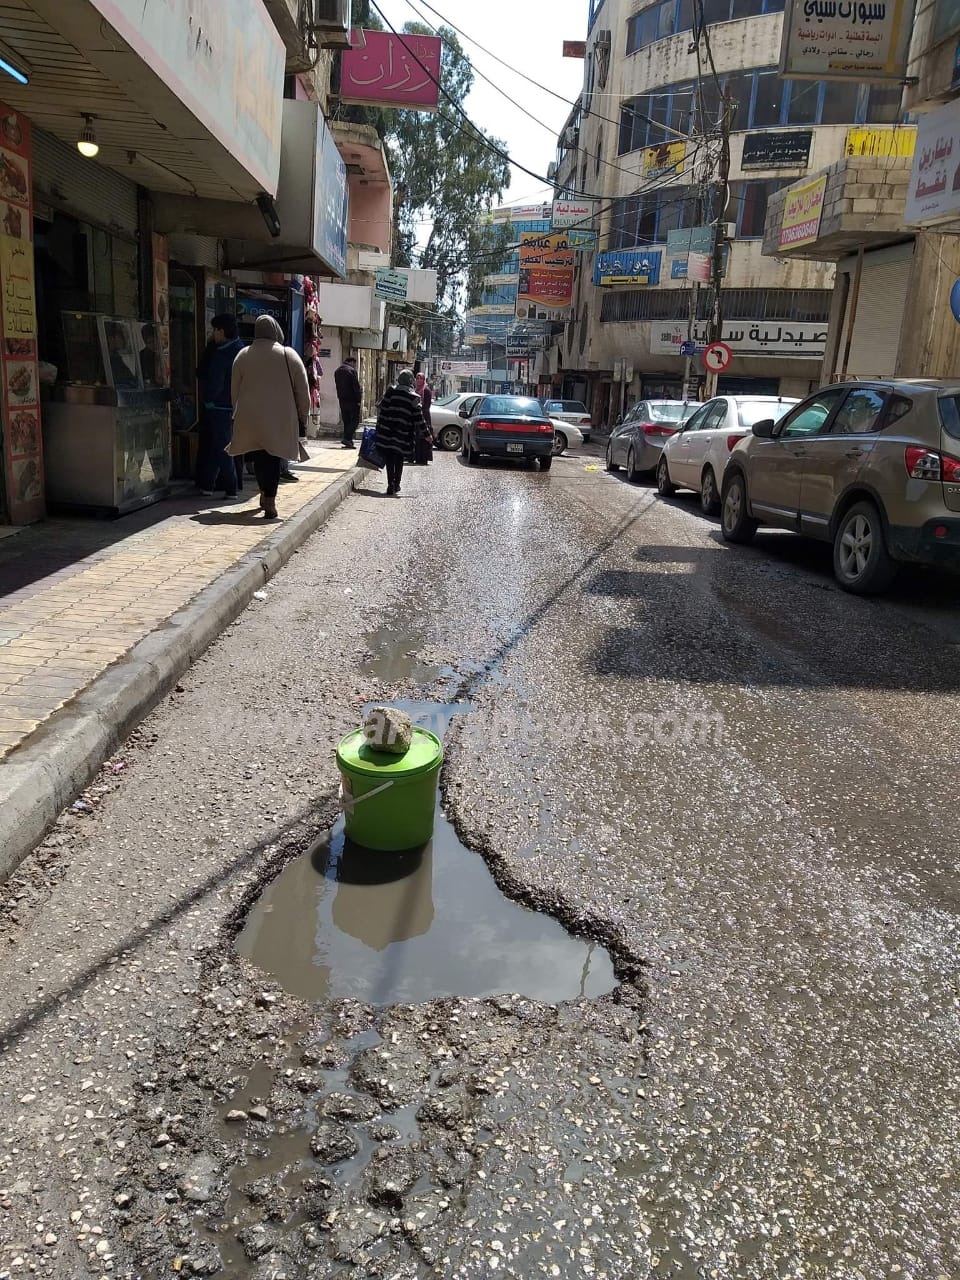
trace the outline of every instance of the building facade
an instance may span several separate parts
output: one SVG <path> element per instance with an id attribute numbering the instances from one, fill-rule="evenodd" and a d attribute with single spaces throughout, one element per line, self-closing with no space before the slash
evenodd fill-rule
<path id="1" fill-rule="evenodd" d="M 573 309 L 565 334 L 544 363 L 540 378 L 556 394 L 586 400 L 597 423 L 611 422 L 635 400 L 650 395 L 681 396 L 688 367 L 679 350 L 689 335 L 702 350 L 714 304 L 708 283 L 695 290 L 677 233 L 713 223 L 725 242 L 722 287 L 723 339 L 732 349 L 732 362 L 720 378 L 720 390 L 800 395 L 817 383 L 825 350 L 834 279 L 834 263 L 763 255 L 767 206 L 779 190 L 843 157 L 851 128 L 893 123 L 900 117 L 899 93 L 883 87 L 786 80 L 778 74 L 783 0 L 703 0 L 709 39 L 693 40 L 693 0 L 594 0 L 590 11 L 583 96 L 561 136 L 556 171 L 562 194 L 595 196 L 597 203 L 598 254 L 580 253 Z M 717 208 L 721 106 L 723 94 L 730 98 L 729 194 L 724 209 Z M 696 356 L 689 365 L 694 394 L 705 370 Z"/>
<path id="2" fill-rule="evenodd" d="M 823 187 L 819 222 L 801 245 L 782 248 L 784 219 L 798 192 L 791 187 L 773 199 L 768 213 L 764 249 L 767 254 L 836 264 L 837 279 L 821 376 L 824 383 L 850 376 L 955 377 L 960 369 L 960 328 L 951 315 L 951 292 L 960 272 L 960 58 L 960 5 L 954 0 L 923 0 L 906 6 L 902 21 L 913 24 L 905 81 L 891 90 L 898 98 L 902 91 L 903 122 L 886 130 L 873 128 L 842 159 L 813 176 Z"/>

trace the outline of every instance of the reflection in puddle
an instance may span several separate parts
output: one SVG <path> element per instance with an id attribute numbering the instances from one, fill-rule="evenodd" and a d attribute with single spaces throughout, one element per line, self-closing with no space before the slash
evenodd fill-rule
<path id="1" fill-rule="evenodd" d="M 548 1002 L 603 995 L 617 985 L 611 961 L 604 948 L 571 937 L 554 919 L 519 906 L 502 895 L 482 859 L 462 846 L 449 823 L 438 812 L 434 840 L 421 851 L 410 854 L 377 854 L 351 844 L 338 823 L 331 837 L 288 866 L 257 903 L 236 943 L 240 953 L 276 978 L 291 994 L 312 1001 L 353 997 L 373 1004 L 412 1003 L 450 995 L 479 997 L 513 993 Z"/>
<path id="2" fill-rule="evenodd" d="M 512 993 L 547 1002 L 601 996 L 617 986 L 611 959 L 603 947 L 572 937 L 553 918 L 519 906 L 501 893 L 482 858 L 464 847 L 443 814 L 438 798 L 434 838 L 425 848 L 404 853 L 378 853 L 357 846 L 344 835 L 342 820 L 306 854 L 290 863 L 266 890 L 251 912 L 236 944 L 238 951 L 299 998 L 312 1001 L 353 998 L 377 1005 L 417 1002 L 447 996 L 480 997 Z M 470 711 L 470 704 L 397 701 L 392 703 L 442 739 L 454 717 Z"/>

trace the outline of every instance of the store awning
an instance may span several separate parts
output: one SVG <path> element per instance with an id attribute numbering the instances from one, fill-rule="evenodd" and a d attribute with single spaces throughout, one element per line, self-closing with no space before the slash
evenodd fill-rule
<path id="1" fill-rule="evenodd" d="M 5 0 L 0 11 L 0 38 L 25 70 L 27 84 L 0 74 L 0 98 L 22 112 L 36 125 L 73 145 L 88 114 L 100 149 L 97 160 L 151 190 L 233 201 L 251 201 L 262 192 L 276 194 L 279 173 L 282 100 L 286 50 L 261 0 L 216 5 L 214 23 L 201 27 L 198 16 L 203 10 L 190 0 Z"/>

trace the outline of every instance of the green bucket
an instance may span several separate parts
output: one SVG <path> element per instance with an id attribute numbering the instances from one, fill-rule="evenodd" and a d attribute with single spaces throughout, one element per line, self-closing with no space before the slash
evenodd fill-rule
<path id="1" fill-rule="evenodd" d="M 347 735 L 339 744 L 336 754 L 342 781 L 342 797 L 346 835 L 357 844 L 372 850 L 394 852 L 416 848 L 429 842 L 433 835 L 438 780 L 443 761 L 443 749 L 440 741 L 433 733 L 415 727 L 410 749 L 402 756 L 392 755 L 369 747 L 362 729 Z"/>

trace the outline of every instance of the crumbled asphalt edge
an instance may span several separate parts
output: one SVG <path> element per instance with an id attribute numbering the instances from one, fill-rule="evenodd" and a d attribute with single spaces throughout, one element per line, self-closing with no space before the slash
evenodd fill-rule
<path id="1" fill-rule="evenodd" d="M 114 1190 L 121 1232 L 144 1278 L 177 1272 L 187 1275 L 231 1274 L 223 1255 L 236 1236 L 251 1277 L 317 1275 L 324 1261 L 338 1273 L 368 1277 L 429 1275 L 462 1233 L 469 1193 L 490 1147 L 506 1139 L 481 1104 L 498 1080 L 492 1064 L 510 1069 L 509 1035 L 518 1025 L 539 1042 L 534 1053 L 518 1046 L 520 1058 L 538 1058 L 545 1042 L 560 1035 L 561 1009 L 576 1007 L 578 1024 L 598 1020 L 597 1031 L 607 1032 L 614 1008 L 627 1017 L 636 1040 L 638 1068 L 647 1064 L 643 964 L 603 922 L 587 916 L 566 898 L 542 896 L 520 880 L 493 846 L 473 840 L 467 846 L 483 858 L 501 891 L 516 902 L 554 917 L 570 932 L 609 949 L 620 985 L 608 996 L 553 1006 L 513 996 L 476 1000 L 451 998 L 379 1009 L 345 999 L 321 1008 L 294 998 L 236 953 L 233 945 L 256 901 L 290 861 L 307 853 L 334 823 L 338 807 L 333 794 L 309 824 L 268 850 L 246 874 L 242 893 L 201 962 L 197 1010 L 186 1026 L 159 1037 L 152 1069 L 136 1086 L 142 1100 L 123 1184 Z M 318 1128 L 308 1115 L 341 1093 L 344 1070 L 356 1097 L 374 1096 L 385 1109 L 377 1119 L 383 1135 L 347 1186 L 339 1186 L 319 1166 L 300 1178 L 299 1193 L 284 1185 L 288 1171 L 260 1178 L 243 1177 L 245 1164 L 270 1153 L 270 1137 Z M 402 1048 L 400 1077 L 380 1090 L 370 1067 L 375 1048 L 351 1049 L 350 1040 L 373 1032 L 383 1047 L 398 1039 Z M 258 1065 L 273 1073 L 274 1087 L 255 1105 L 266 1106 L 268 1118 L 222 1123 L 229 1110 L 245 1111 L 244 1082 Z M 399 1145 L 390 1130 L 391 1110 L 399 1098 L 416 1107 L 420 1140 Z M 347 1124 L 323 1125 L 323 1134 L 344 1156 L 361 1143 Z M 454 719 L 441 784 L 447 816 L 457 830 L 456 805 L 446 795 L 456 757 Z M 338 1071 L 333 1089 L 308 1068 L 322 1043 L 328 1070 Z M 254 1208 L 239 1232 L 227 1218 L 244 1198 Z M 464 1045 L 460 1022 L 479 1031 L 474 1043 Z M 393 1176 L 396 1165 L 414 1167 L 417 1177 Z M 466 1063 L 455 1075 L 448 1070 L 450 1059 Z M 299 1078 L 299 1087 L 284 1084 L 284 1076 Z M 301 1225 L 282 1230 L 291 1217 Z"/>

